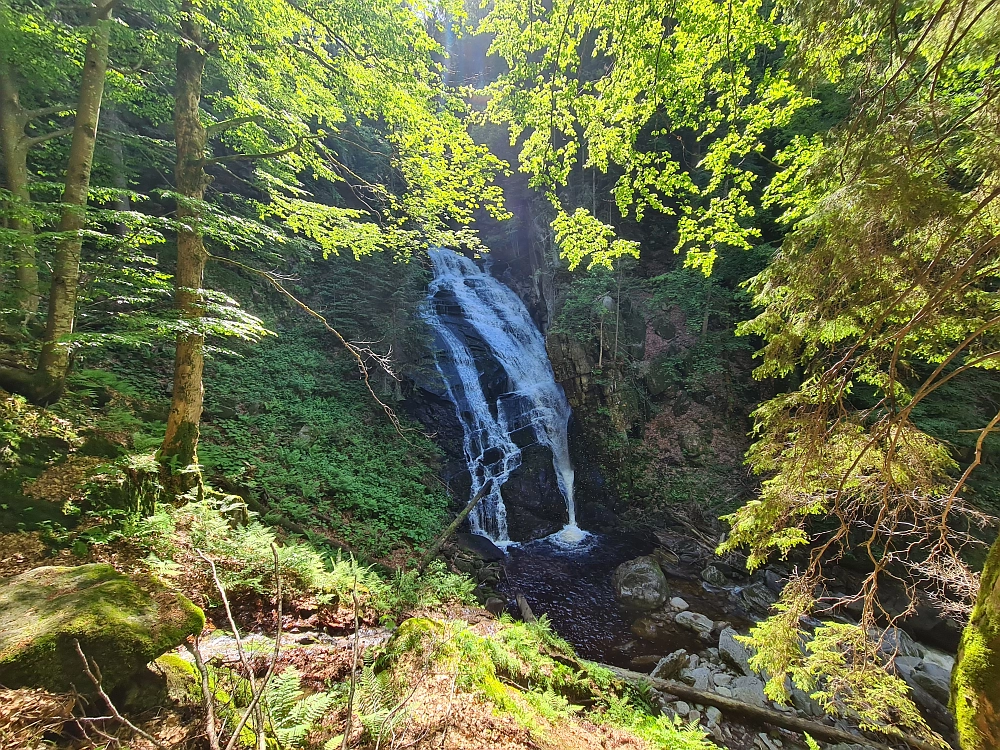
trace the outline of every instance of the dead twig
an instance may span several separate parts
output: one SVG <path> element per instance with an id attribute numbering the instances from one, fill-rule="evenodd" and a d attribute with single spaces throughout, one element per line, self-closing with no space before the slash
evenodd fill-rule
<path id="1" fill-rule="evenodd" d="M 356 688 L 357 670 L 360 653 L 360 633 L 359 602 L 357 594 L 357 573 L 355 569 L 352 593 L 352 598 L 354 609 L 354 621 L 355 635 L 347 710 L 345 726 L 340 750 L 347 750 L 349 745 L 353 711 Z"/>
<path id="2" fill-rule="evenodd" d="M 167 750 L 166 746 L 123 716 L 119 711 L 103 688 L 102 683 L 102 678 L 99 667 L 96 662 L 89 660 L 83 651 L 78 640 L 74 639 L 74 647 L 81 660 L 85 674 L 91 682 L 108 709 L 111 717 L 99 717 L 103 719 L 112 718 L 136 734 L 146 739 L 162 750 Z M 78 721 L 93 723 L 94 719 L 89 722 L 85 718 Z M 103 735 L 104 733 L 95 727 L 95 731 Z"/>

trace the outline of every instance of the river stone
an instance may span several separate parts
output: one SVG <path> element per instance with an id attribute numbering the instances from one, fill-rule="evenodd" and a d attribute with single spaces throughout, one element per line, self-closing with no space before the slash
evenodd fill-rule
<path id="1" fill-rule="evenodd" d="M 641 617 L 633 622 L 630 627 L 631 633 L 642 640 L 656 641 L 662 634 L 663 623 L 648 617 Z"/>
<path id="2" fill-rule="evenodd" d="M 721 719 L 722 715 L 721 711 L 716 706 L 711 706 L 707 708 L 705 713 L 707 721 L 709 725 L 717 725 Z"/>
<path id="3" fill-rule="evenodd" d="M 725 672 L 721 672 L 714 675 L 713 680 L 717 686 L 727 686 L 731 683 L 733 679 L 733 675 Z"/>
<path id="4" fill-rule="evenodd" d="M 689 605 L 683 598 L 677 597 L 673 597 L 668 602 L 670 606 L 674 609 L 678 611 L 684 611 L 689 609 Z"/>
<path id="5" fill-rule="evenodd" d="M 719 642 L 719 653 L 722 660 L 743 675 L 754 675 L 749 665 L 750 654 L 747 648 L 736 640 L 737 633 L 732 627 L 727 627 L 720 633 Z"/>
<path id="6" fill-rule="evenodd" d="M 723 697 L 730 698 L 732 697 L 732 691 L 726 686 L 720 686 L 715 687 L 715 692 L 719 695 Z"/>
<path id="7" fill-rule="evenodd" d="M 652 671 L 651 676 L 660 679 L 671 679 L 676 676 L 687 662 L 687 651 L 683 649 L 679 649 L 664 657 L 659 661 Z"/>
<path id="8" fill-rule="evenodd" d="M 763 682 L 755 677 L 749 676 L 740 676 L 731 683 L 730 688 L 733 698 L 747 704 L 763 708 L 767 702 Z"/>
<path id="9" fill-rule="evenodd" d="M 777 597 L 765 584 L 759 583 L 753 583 L 743 588 L 740 592 L 740 598 L 749 611 L 762 614 L 767 614 L 772 606 L 777 600 Z"/>
<path id="10" fill-rule="evenodd" d="M 712 563 L 702 570 L 701 574 L 701 578 L 708 583 L 719 588 L 724 588 L 733 584 L 720 568 L 716 564 Z"/>
<path id="11" fill-rule="evenodd" d="M 648 555 L 623 563 L 614 571 L 613 582 L 616 597 L 626 609 L 642 611 L 654 610 L 666 601 L 669 593 L 666 579 L 656 560 Z"/>
<path id="12" fill-rule="evenodd" d="M 790 701 L 793 707 L 801 713 L 807 716 L 820 717 L 824 716 L 825 712 L 818 702 L 813 699 L 804 691 L 793 686 L 790 691 Z"/>
<path id="13" fill-rule="evenodd" d="M 202 611 L 184 597 L 168 590 L 160 581 L 148 576 L 126 577 L 106 564 L 91 564 L 74 567 L 41 567 L 0 583 L 0 683 L 9 688 L 40 687 L 55 692 L 79 691 L 92 693 L 92 685 L 84 673 L 73 643 L 78 640 L 84 653 L 99 665 L 105 689 L 110 691 L 139 673 L 145 665 L 184 642 L 186 636 L 200 634 L 205 622 Z"/>
<path id="14" fill-rule="evenodd" d="M 711 681 L 711 671 L 706 667 L 700 667 L 693 669 L 683 669 L 680 674 L 680 679 L 687 684 L 693 686 L 696 690 L 706 691 L 710 690 L 712 686 Z"/>
<path id="15" fill-rule="evenodd" d="M 486 562 L 499 562 L 505 560 L 505 554 L 489 539 L 483 535 L 468 533 L 458 533 L 454 535 L 454 540 L 458 547 L 464 550 L 472 553 Z"/>
<path id="16" fill-rule="evenodd" d="M 892 627 L 883 631 L 873 628 L 868 630 L 868 636 L 878 644 L 880 653 L 888 657 L 897 656 L 918 658 L 923 656 L 922 650 L 906 632 L 898 628 Z"/>
<path id="17" fill-rule="evenodd" d="M 708 640 L 711 636 L 714 623 L 711 619 L 699 613 L 688 611 L 684 611 L 677 614 L 675 620 L 676 624 L 693 632 L 703 639 Z"/>

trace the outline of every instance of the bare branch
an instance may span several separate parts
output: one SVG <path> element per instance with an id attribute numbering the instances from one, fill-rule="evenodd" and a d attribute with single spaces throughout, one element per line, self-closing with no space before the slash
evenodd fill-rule
<path id="1" fill-rule="evenodd" d="M 192 655 L 201 678 L 202 696 L 206 714 L 206 732 L 210 750 L 220 750 L 216 724 L 214 698 L 211 688 L 208 671 L 206 667 L 200 651 L 199 639 L 197 635 L 192 641 L 185 644 L 187 648 Z"/>
<path id="2" fill-rule="evenodd" d="M 75 113 L 75 105 L 60 104 L 43 108 L 29 110 L 25 110 L 22 114 L 29 122 L 40 118 L 62 113 Z"/>
<path id="3" fill-rule="evenodd" d="M 354 345 L 349 342 L 334 328 L 330 325 L 326 318 L 315 311 L 288 291 L 273 275 L 229 258 L 213 255 L 209 255 L 211 259 L 232 265 L 263 278 L 289 300 L 308 314 L 321 322 L 328 331 L 334 334 L 347 351 L 353 356 L 357 363 L 367 389 L 372 398 L 376 401 L 386 414 L 398 433 L 404 440 L 409 441 L 404 434 L 404 429 L 393 409 L 381 400 L 375 393 L 371 385 L 368 371 L 363 358 Z"/>
<path id="4" fill-rule="evenodd" d="M 91 669 L 91 663 L 84 653 L 78 640 L 74 639 L 74 647 L 83 665 L 84 672 L 104 702 L 113 718 L 135 733 L 146 739 L 162 750 L 167 750 L 166 746 L 149 734 L 135 725 L 120 713 L 103 688 L 100 676 L 100 671 L 95 661 L 93 667 L 97 674 Z"/>

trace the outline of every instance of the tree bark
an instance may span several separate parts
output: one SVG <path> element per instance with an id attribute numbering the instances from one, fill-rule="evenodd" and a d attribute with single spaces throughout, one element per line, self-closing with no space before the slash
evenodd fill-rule
<path id="1" fill-rule="evenodd" d="M 176 496 L 200 482 L 198 471 L 189 467 L 197 466 L 197 448 L 203 403 L 204 336 L 199 333 L 182 332 L 177 335 L 172 399 L 165 438 L 158 455 L 165 484 Z M 174 123 L 177 154 L 175 176 L 177 192 L 184 197 L 200 201 L 210 180 L 204 170 L 207 133 L 200 117 L 200 102 L 205 61 L 201 30 L 193 17 L 193 2 L 185 0 L 182 9 L 181 31 L 184 39 L 177 49 Z M 207 257 L 200 228 L 197 208 L 180 201 L 177 207 L 177 265 L 175 277 L 175 303 L 184 320 L 196 321 L 203 315 L 201 291 Z"/>
<path id="2" fill-rule="evenodd" d="M 960 744 L 963 750 L 997 750 L 1000 746 L 1000 536 L 994 543 L 982 573 L 976 606 L 962 637 L 952 675 L 951 696 L 951 707 L 955 715 Z"/>
<path id="3" fill-rule="evenodd" d="M 57 243 L 49 299 L 47 325 L 37 370 L 39 385 L 38 402 L 49 403 L 59 399 L 64 389 L 69 364 L 70 348 L 65 339 L 73 330 L 79 278 L 82 241 L 80 232 L 84 224 L 98 124 L 108 64 L 110 28 L 110 17 L 116 0 L 110 0 L 95 9 L 93 27 L 85 57 L 62 201 L 63 209 L 58 231 L 67 235 Z"/>
<path id="4" fill-rule="evenodd" d="M 28 320 L 37 314 L 40 299 L 33 225 L 29 214 L 30 194 L 28 177 L 27 156 L 30 145 L 25 135 L 25 128 L 28 123 L 28 114 L 20 103 L 17 85 L 9 65 L 0 62 L 0 148 L 3 152 L 4 172 L 7 188 L 12 194 L 14 199 L 9 220 L 9 227 L 19 232 L 20 236 L 12 245 L 12 260 L 15 267 L 15 302 Z"/>

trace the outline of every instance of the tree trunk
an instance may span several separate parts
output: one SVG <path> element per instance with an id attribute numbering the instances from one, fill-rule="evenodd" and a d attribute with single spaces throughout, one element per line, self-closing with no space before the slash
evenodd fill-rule
<path id="1" fill-rule="evenodd" d="M 982 573 L 977 602 L 961 640 L 952 677 L 951 694 L 951 707 L 955 715 L 960 744 L 963 750 L 997 750 L 1000 746 L 1000 536 L 994 543 Z"/>
<path id="2" fill-rule="evenodd" d="M 20 237 L 12 243 L 12 260 L 15 267 L 15 302 L 28 320 L 37 314 L 40 299 L 33 226 L 29 214 L 30 198 L 27 161 L 29 145 L 24 132 L 29 119 L 19 100 L 19 93 L 11 70 L 8 65 L 0 62 L 0 148 L 3 152 L 4 172 L 7 188 L 13 195 L 14 199 L 8 226 L 20 233 Z"/>
<path id="3" fill-rule="evenodd" d="M 40 392 L 36 400 L 49 404 L 61 397 L 69 364 L 70 346 L 64 339 L 73 331 L 79 278 L 82 241 L 80 231 L 84 225 L 93 158 L 108 63 L 110 20 L 114 0 L 96 8 L 94 27 L 87 47 L 62 200 L 63 208 L 58 230 L 68 235 L 57 242 L 49 299 L 47 325 L 37 371 Z"/>
<path id="4" fill-rule="evenodd" d="M 165 438 L 159 453 L 164 480 L 170 491 L 178 495 L 200 482 L 198 471 L 188 468 L 197 465 L 197 448 L 203 401 L 204 336 L 196 333 L 181 333 L 177 335 L 172 401 Z M 200 100 L 205 62 L 201 31 L 193 17 L 193 3 L 185 0 L 182 10 L 181 30 L 185 40 L 177 48 L 174 125 L 177 154 L 175 179 L 177 191 L 184 197 L 201 201 L 209 181 L 204 168 L 207 133 L 200 119 Z M 177 265 L 175 277 L 175 302 L 183 319 L 196 320 L 203 315 L 201 291 L 207 255 L 198 223 L 198 209 L 181 201 L 177 207 Z"/>

